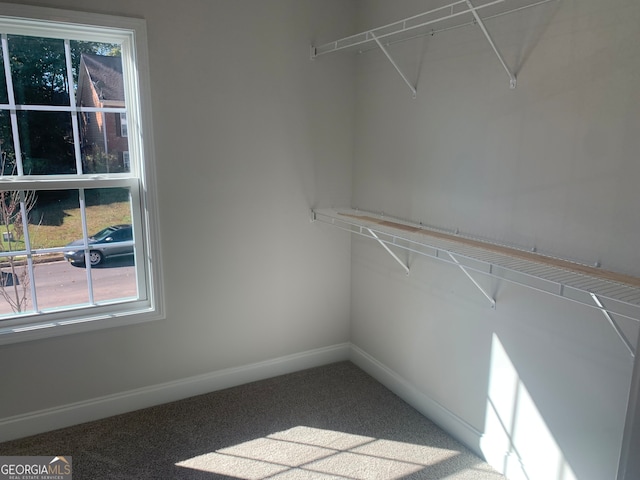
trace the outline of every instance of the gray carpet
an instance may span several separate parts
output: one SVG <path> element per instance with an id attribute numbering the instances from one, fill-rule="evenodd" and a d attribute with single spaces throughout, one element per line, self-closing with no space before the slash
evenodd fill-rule
<path id="1" fill-rule="evenodd" d="M 505 479 L 484 462 L 383 386 L 350 362 L 342 362 L 249 384 L 27 438 L 0 444 L 0 455 L 72 455 L 74 480 L 114 479 L 187 479 L 324 480 L 413 479 L 494 480 Z"/>

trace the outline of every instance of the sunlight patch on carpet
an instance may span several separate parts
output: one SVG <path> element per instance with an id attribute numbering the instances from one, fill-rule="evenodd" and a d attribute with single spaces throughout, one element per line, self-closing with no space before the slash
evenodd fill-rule
<path id="1" fill-rule="evenodd" d="M 432 447 L 303 426 L 300 426 L 201 455 L 176 463 L 176 466 L 229 476 L 244 480 L 262 480 L 266 478 L 280 480 L 294 479 L 325 480 L 337 479 L 364 480 L 390 480 L 399 479 L 446 461 L 453 460 L 461 452 Z"/>

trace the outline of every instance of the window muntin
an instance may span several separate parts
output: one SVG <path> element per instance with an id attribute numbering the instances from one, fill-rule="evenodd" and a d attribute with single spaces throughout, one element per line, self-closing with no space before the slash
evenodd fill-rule
<path id="1" fill-rule="evenodd" d="M 156 199 L 149 194 L 148 184 L 153 178 L 153 166 L 143 154 L 151 149 L 142 141 L 142 109 L 149 99 L 138 87 L 145 65 L 135 64 L 146 59 L 144 48 L 136 48 L 134 38 L 144 45 L 144 21 L 66 11 L 62 18 L 78 18 L 78 24 L 48 21 L 56 10 L 0 4 L 1 63 L 0 88 L 0 146 L 3 165 L 0 176 L 0 192 L 13 195 L 17 200 L 19 241 L 3 242 L 0 254 L 0 279 L 0 292 L 19 284 L 24 294 L 13 305 L 0 296 L 0 308 L 0 343 L 154 319 L 162 317 L 160 264 L 149 260 L 158 256 L 157 240 L 151 233 L 157 229 L 154 206 Z M 81 274 L 82 280 L 75 280 L 73 288 L 56 294 L 40 262 L 47 257 L 63 257 L 70 234 L 54 234 L 55 240 L 46 242 L 41 239 L 43 223 L 27 218 L 43 214 L 55 196 L 64 197 L 67 210 L 59 209 L 60 224 L 78 233 L 76 239 L 81 239 L 86 268 L 81 269 L 62 263 L 68 270 L 55 279 Z M 92 55 L 112 57 L 108 63 L 120 72 L 121 82 L 116 93 L 105 94 L 109 86 L 104 84 L 97 102 L 88 102 L 78 95 L 83 79 L 82 54 L 90 50 Z M 90 235 L 105 227 L 105 223 L 132 225 L 133 238 L 115 241 L 101 251 L 121 262 L 114 268 L 92 267 Z M 125 138 L 105 128 L 110 122 L 122 129 L 121 114 L 127 119 Z M 6 234 L 15 234 L 17 222 L 1 222 L 0 226 Z M 86 132 L 102 123 L 102 135 L 98 141 Z M 109 219 L 104 213 L 114 211 L 117 204 L 120 218 Z M 16 73 L 21 69 L 31 72 L 31 82 Z M 29 206 L 28 198 L 35 198 L 35 205 Z M 114 137 L 120 137 L 121 143 L 114 143 Z"/>

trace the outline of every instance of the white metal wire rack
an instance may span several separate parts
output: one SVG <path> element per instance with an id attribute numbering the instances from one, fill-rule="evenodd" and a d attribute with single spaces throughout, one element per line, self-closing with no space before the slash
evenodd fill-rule
<path id="1" fill-rule="evenodd" d="M 409 273 L 409 267 L 394 253 L 394 249 L 401 249 L 451 264 L 459 268 L 476 286 L 494 308 L 497 303 L 476 280 L 472 274 L 477 272 L 570 300 L 600 310 L 631 354 L 635 356 L 635 348 L 621 329 L 614 317 L 618 315 L 640 323 L 640 278 L 609 271 L 596 267 L 573 262 L 507 246 L 490 243 L 444 231 L 428 228 L 423 225 L 355 209 L 318 209 L 312 211 L 312 220 L 319 221 L 376 241 Z"/>
<path id="2" fill-rule="evenodd" d="M 509 78 L 511 88 L 515 88 L 517 82 L 515 72 L 509 67 L 487 28 L 485 22 L 492 19 L 559 0 L 456 0 L 451 3 L 366 31 L 317 46 L 311 45 L 311 58 L 314 59 L 320 56 L 344 50 L 355 50 L 361 53 L 378 47 L 385 55 L 410 89 L 415 99 L 417 92 L 417 87 L 413 85 L 392 57 L 387 48 L 392 44 L 409 40 L 415 38 L 473 25 L 478 26 L 481 30 Z"/>

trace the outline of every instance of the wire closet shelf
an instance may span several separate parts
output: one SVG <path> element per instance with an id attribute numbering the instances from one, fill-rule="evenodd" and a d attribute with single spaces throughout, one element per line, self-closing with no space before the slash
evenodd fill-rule
<path id="1" fill-rule="evenodd" d="M 600 310 L 615 329 L 631 354 L 635 354 L 634 348 L 611 315 L 617 315 L 640 323 L 640 278 L 606 270 L 602 268 L 548 256 L 531 251 L 493 243 L 426 226 L 422 224 L 355 209 L 346 208 L 336 209 L 313 209 L 312 219 L 373 240 L 381 244 L 409 274 L 409 267 L 393 251 L 399 249 L 451 264 L 461 269 L 489 300 L 491 306 L 495 307 L 495 301 L 480 285 L 470 273 L 480 273 L 560 297 Z"/>
<path id="2" fill-rule="evenodd" d="M 410 89 L 415 99 L 417 92 L 417 86 L 411 83 L 405 74 L 392 57 L 387 48 L 396 43 L 460 28 L 474 25 L 479 27 L 509 77 L 510 88 L 515 88 L 517 83 L 516 74 L 509 66 L 484 23 L 493 19 L 560 0 L 456 0 L 451 3 L 378 27 L 323 44 L 311 46 L 311 59 L 341 51 L 356 51 L 360 53 L 379 48 L 385 55 Z"/>

